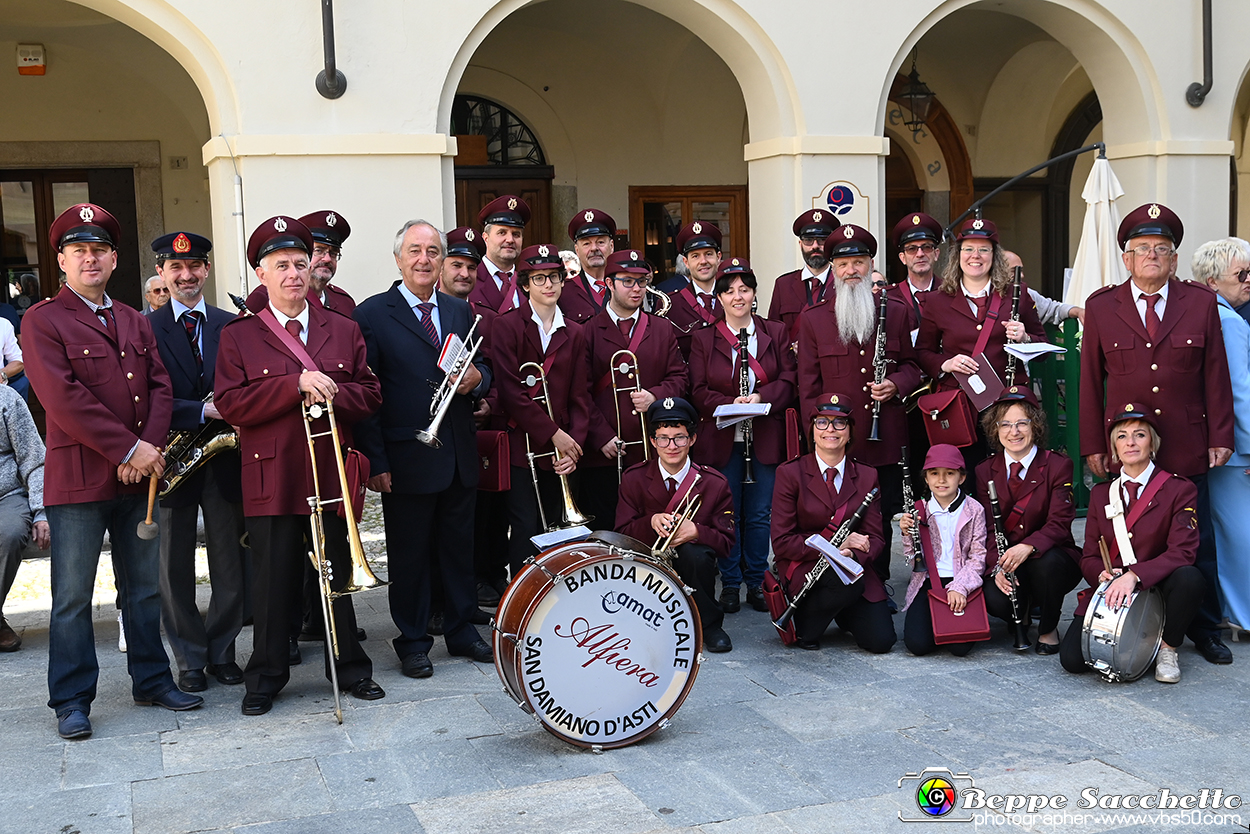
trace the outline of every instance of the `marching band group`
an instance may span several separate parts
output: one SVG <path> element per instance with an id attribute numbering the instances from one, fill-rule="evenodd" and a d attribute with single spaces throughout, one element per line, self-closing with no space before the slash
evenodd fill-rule
<path id="1" fill-rule="evenodd" d="M 1160 607 L 1156 678 L 1179 681 L 1178 650 L 1187 636 L 1210 663 L 1233 661 L 1220 638 L 1222 611 L 1243 605 L 1244 590 L 1220 590 L 1210 482 L 1235 449 L 1250 454 L 1250 441 L 1235 444 L 1230 362 L 1220 320 L 1246 282 L 1250 246 L 1229 249 L 1205 286 L 1175 279 L 1182 222 L 1162 204 L 1131 211 L 1118 231 L 1131 281 L 1090 296 L 1081 361 L 1081 451 L 1096 476 L 1083 549 L 1074 543 L 1073 461 L 1046 448 L 1047 421 L 1015 346 L 1046 341 L 1036 305 L 988 219 L 972 218 L 956 229 L 938 275 L 943 227 L 923 212 L 902 217 L 889 240 L 908 276 L 893 287 L 874 283 L 875 236 L 817 209 L 793 222 L 805 266 L 776 280 L 767 317 L 757 313 L 757 277 L 746 259 L 721 252 L 721 231 L 713 221 L 689 222 L 675 237 L 687 273 L 663 282 L 639 250 L 614 250 L 615 220 L 598 209 L 580 209 L 567 226 L 580 269 L 569 270 L 554 244 L 524 245 L 530 207 L 508 194 L 482 208 L 478 226 L 444 232 L 422 219 L 405 223 L 394 239 L 398 281 L 359 305 L 332 283 L 350 227 L 335 211 L 269 218 L 252 232 L 246 254 L 261 285 L 233 315 L 204 302 L 211 243 L 197 234 L 174 232 L 152 242 L 172 302 L 145 318 L 106 294 L 122 230 L 106 209 L 87 203 L 67 209 L 50 228 L 66 286 L 25 316 L 27 371 L 48 418 L 45 500 L 54 553 L 48 688 L 62 738 L 88 737 L 98 674 L 91 623 L 91 590 L 104 530 L 110 534 L 135 702 L 180 710 L 199 707 L 209 674 L 223 684 L 245 683 L 244 714 L 267 713 L 300 657 L 299 640 L 322 639 L 327 675 L 338 689 L 365 700 L 383 698 L 353 613 L 351 592 L 379 585 L 364 559 L 355 525 L 365 488 L 381 493 L 395 652 L 405 676 L 430 677 L 433 636 L 441 634 L 450 653 L 490 664 L 495 651 L 477 628 L 554 531 L 587 528 L 656 556 L 690 588 L 706 651 L 732 650 L 724 619 L 747 605 L 770 613 L 785 643 L 814 651 L 833 622 L 867 652 L 888 653 L 896 641 L 889 557 L 896 514 L 910 571 L 905 593 L 904 645 L 917 656 L 942 647 L 959 656 L 990 636 L 988 614 L 1010 624 L 1016 648 L 1059 655 L 1064 670 L 1135 678 L 1141 661 L 1091 658 L 1084 616 L 1091 605 L 1119 617 L 1149 595 Z M 195 609 L 193 560 L 197 508 L 204 511 L 213 595 L 206 617 Z M 244 669 L 235 662 L 235 638 L 251 612 L 254 649 Z M 1084 578 L 1089 585 L 1061 637 L 1062 601 Z M 749 406 L 751 418 L 716 427 L 725 408 Z M 175 654 L 176 682 L 160 639 L 162 624 Z M 159 536 L 151 537 L 152 501 L 160 491 Z"/>

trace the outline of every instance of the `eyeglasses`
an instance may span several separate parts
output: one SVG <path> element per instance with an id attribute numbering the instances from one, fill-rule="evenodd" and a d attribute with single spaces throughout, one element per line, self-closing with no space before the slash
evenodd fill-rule
<path id="1" fill-rule="evenodd" d="M 544 274 L 542 273 L 532 273 L 528 280 L 531 285 L 538 286 L 544 286 L 550 284 L 557 286 L 563 284 L 565 280 L 564 276 L 557 273 Z"/>
<path id="2" fill-rule="evenodd" d="M 691 439 L 690 435 L 684 435 L 673 437 L 663 437 L 659 436 L 653 437 L 653 441 L 658 448 L 667 448 L 671 445 L 677 448 L 683 448 L 687 446 Z"/>
<path id="3" fill-rule="evenodd" d="M 1161 258 L 1166 258 L 1172 255 L 1175 250 L 1169 245 L 1160 244 L 1152 247 L 1144 244 L 1132 248 L 1131 250 L 1137 257 L 1147 257 L 1152 253 Z"/>
<path id="4" fill-rule="evenodd" d="M 831 427 L 835 430 L 840 431 L 847 429 L 850 424 L 849 419 L 844 417 L 829 418 L 825 417 L 817 417 L 814 422 L 815 428 L 822 431 L 827 430 Z"/>
<path id="5" fill-rule="evenodd" d="M 823 244 L 826 238 L 821 236 L 804 236 L 799 239 L 802 243 L 810 245 L 817 244 Z"/>
<path id="6" fill-rule="evenodd" d="M 924 243 L 922 244 L 910 244 L 903 247 L 903 251 L 909 255 L 915 255 L 921 253 L 928 255 L 936 251 L 937 246 L 931 243 Z M 970 251 L 968 250 L 960 250 L 963 251 Z"/>
<path id="7" fill-rule="evenodd" d="M 341 251 L 335 248 L 321 245 L 315 245 L 313 252 L 314 258 L 323 257 L 327 257 L 335 261 L 341 260 Z"/>
<path id="8" fill-rule="evenodd" d="M 1235 277 L 1239 283 L 1244 283 L 1250 280 L 1250 269 L 1243 269 L 1230 273 L 1230 277 Z"/>
<path id="9" fill-rule="evenodd" d="M 651 280 L 648 276 L 644 278 L 613 278 L 612 280 L 621 287 L 627 289 L 634 289 L 638 287 L 647 287 Z"/>
<path id="10" fill-rule="evenodd" d="M 993 248 L 981 247 L 961 247 L 960 252 L 964 255 L 970 255 L 974 254 L 981 255 L 988 255 L 993 252 Z"/>
<path id="11" fill-rule="evenodd" d="M 1032 425 L 1030 420 L 1019 420 L 1014 422 L 1003 421 L 998 423 L 998 427 L 1000 431 L 1012 432 L 1011 431 L 1023 432 Z"/>

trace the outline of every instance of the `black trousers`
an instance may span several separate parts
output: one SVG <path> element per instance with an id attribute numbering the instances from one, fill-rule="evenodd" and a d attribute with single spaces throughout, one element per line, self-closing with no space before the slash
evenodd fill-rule
<path id="1" fill-rule="evenodd" d="M 452 484 L 442 492 L 427 494 L 382 493 L 384 524 L 389 562 L 389 600 L 392 619 L 400 633 L 393 642 L 396 653 L 402 659 L 414 653 L 429 653 L 434 639 L 426 632 L 432 609 L 431 592 L 436 576 L 441 590 L 444 619 L 444 638 L 449 651 L 462 653 L 482 637 L 468 620 L 477 606 L 474 570 L 474 515 L 477 491 L 453 479 Z"/>
<path id="2" fill-rule="evenodd" d="M 474 562 L 476 581 L 501 590 L 507 586 L 508 547 L 507 492 L 490 492 L 478 490 L 476 494 L 474 526 Z M 516 485 L 525 489 L 528 483 Z"/>
<path id="3" fill-rule="evenodd" d="M 849 585 L 844 585 L 831 570 L 826 570 L 798 607 L 793 620 L 797 636 L 803 640 L 818 641 L 832 623 L 836 622 L 839 628 L 852 634 L 858 646 L 868 652 L 879 654 L 889 652 L 897 640 L 894 624 L 885 601 L 869 602 L 862 597 L 865 581 L 863 577 Z"/>
<path id="4" fill-rule="evenodd" d="M 1195 642 L 1212 637 L 1218 637 L 1220 633 L 1219 624 L 1222 619 L 1219 598 L 1219 586 L 1216 542 L 1210 500 L 1207 474 L 1188 476 L 1198 489 L 1198 500 L 1196 510 L 1199 527 L 1199 545 L 1194 565 L 1202 574 L 1206 581 L 1206 587 L 1199 606 L 1185 634 Z"/>
<path id="5" fill-rule="evenodd" d="M 892 522 L 894 515 L 902 511 L 902 464 L 892 464 L 875 467 L 878 476 L 880 493 L 877 500 L 882 514 L 884 550 L 873 565 L 873 569 L 883 582 L 888 582 L 890 575 L 890 563 L 893 532 L 894 526 Z"/>
<path id="6" fill-rule="evenodd" d="M 508 549 L 508 564 L 511 578 L 515 579 L 526 560 L 537 555 L 538 550 L 529 539 L 543 530 L 538 501 L 530 468 L 512 466 L 512 488 L 507 494 L 507 509 L 510 534 Z M 542 496 L 542 505 L 548 524 L 558 524 L 562 517 L 562 493 L 559 478 L 553 471 L 537 468 L 538 489 Z"/>
<path id="7" fill-rule="evenodd" d="M 715 585 L 718 574 L 717 555 L 710 546 L 693 542 L 688 542 L 677 547 L 673 567 L 684 583 L 693 589 L 692 597 L 698 610 L 703 630 L 722 626 L 725 614 L 715 599 Z"/>
<path id="8" fill-rule="evenodd" d="M 577 499 L 580 510 L 585 514 L 593 516 L 594 520 L 590 527 L 594 530 L 614 530 L 619 496 L 619 485 L 615 463 L 610 466 L 579 467 Z M 587 451 L 587 455 L 602 455 L 597 451 Z"/>
<path id="9" fill-rule="evenodd" d="M 1055 547 L 1038 556 L 1028 558 L 1016 568 L 1015 575 L 1019 585 L 1017 597 L 1021 618 L 1027 621 L 1032 605 L 1037 604 L 1042 608 L 1037 630 L 1039 635 L 1053 632 L 1059 624 L 1064 597 L 1083 579 L 1078 563 L 1066 552 Z M 1010 623 L 1012 612 L 1010 597 L 999 590 L 993 579 L 987 576 L 983 585 L 988 611 Z M 1004 617 L 996 612 L 1004 612 Z"/>
<path id="10" fill-rule="evenodd" d="M 254 557 L 253 606 L 254 629 L 253 652 L 244 673 L 247 692 L 277 695 L 289 680 L 288 656 L 292 614 L 301 608 L 304 565 L 309 562 L 309 516 L 261 516 L 247 518 L 245 523 Z M 356 638 L 356 619 L 350 597 L 341 597 L 332 605 L 339 649 L 337 672 L 340 686 L 345 688 L 372 675 L 372 663 Z M 324 514 L 325 550 L 333 571 L 332 588 L 341 589 L 350 578 L 350 555 L 347 542 L 345 521 L 331 511 Z M 326 677 L 330 677 L 330 645 L 325 645 Z"/>
<path id="11" fill-rule="evenodd" d="M 1158 585 L 1164 601 L 1165 624 L 1162 637 L 1163 642 L 1172 647 L 1180 647 L 1202 603 L 1206 587 L 1206 578 L 1196 566 L 1187 565 L 1179 568 Z M 1079 674 L 1088 671 L 1083 655 L 1082 644 L 1083 618 L 1074 618 L 1061 640 L 1060 651 L 1061 664 L 1066 671 Z"/>
<path id="12" fill-rule="evenodd" d="M 904 643 L 910 653 L 917 656 L 927 655 L 938 648 L 935 638 L 932 616 L 928 600 L 928 591 L 932 584 L 927 577 L 923 584 L 907 610 L 904 626 Z M 990 584 L 987 580 L 982 586 L 988 614 L 1009 621 L 1011 617 L 1011 608 L 1009 598 L 1000 592 L 994 598 L 984 589 Z M 979 640 L 970 642 L 942 644 L 952 655 L 962 657 L 969 653 Z"/>

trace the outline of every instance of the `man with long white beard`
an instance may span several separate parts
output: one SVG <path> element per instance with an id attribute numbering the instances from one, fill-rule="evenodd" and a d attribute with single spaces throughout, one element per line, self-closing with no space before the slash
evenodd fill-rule
<path id="1" fill-rule="evenodd" d="M 880 507 L 886 519 L 901 509 L 901 447 L 907 443 L 908 431 L 903 399 L 920 385 L 921 378 L 909 332 L 907 310 L 897 298 L 888 298 L 885 319 L 885 378 L 876 384 L 874 364 L 881 296 L 872 288 L 871 277 L 878 242 L 866 229 L 848 224 L 834 230 L 825 241 L 824 250 L 830 261 L 834 284 L 832 293 L 827 293 L 824 302 L 799 314 L 798 343 L 799 392 L 802 412 L 807 414 L 823 391 L 843 391 L 850 399 L 857 426 L 850 451 L 852 458 L 877 470 L 881 490 Z M 891 525 L 885 525 L 886 547 L 874 568 L 883 581 L 888 579 Z"/>

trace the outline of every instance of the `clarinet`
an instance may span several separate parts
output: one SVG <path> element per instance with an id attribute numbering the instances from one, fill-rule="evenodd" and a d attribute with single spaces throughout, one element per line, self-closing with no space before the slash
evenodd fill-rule
<path id="1" fill-rule="evenodd" d="M 773 624 L 779 631 L 784 631 L 787 627 L 801 601 L 811 590 L 830 565 L 823 554 L 818 557 L 815 565 L 805 576 L 804 583 L 788 606 Z M 878 497 L 879 489 L 874 486 L 867 494 L 851 518 L 845 520 L 830 539 L 830 543 L 839 549 L 848 536 L 856 530 L 862 521 L 871 503 Z"/>
<path id="2" fill-rule="evenodd" d="M 1019 309 L 1023 269 L 1017 265 L 1014 269 L 1012 303 L 1010 321 L 1019 323 Z M 1014 355 L 1008 354 L 1004 383 L 1008 386 L 1013 385 L 1016 371 L 1017 359 Z"/>
<path id="3" fill-rule="evenodd" d="M 1013 572 L 1004 570 L 1000 563 L 1008 548 L 1008 543 L 1004 530 L 995 482 L 991 479 L 987 486 L 993 522 L 995 540 L 1000 561 L 991 575 L 1002 573 L 1007 579 L 1011 589 L 1010 598 L 1012 609 L 1012 630 L 1014 641 L 1013 648 L 1018 651 L 1027 650 L 1031 644 L 1027 635 L 1027 625 L 1021 618 L 1018 596 L 1018 580 Z"/>
<path id="4" fill-rule="evenodd" d="M 748 332 L 743 328 L 739 331 L 738 342 L 739 376 L 739 395 L 744 398 L 750 395 Z M 744 467 L 743 484 L 754 484 L 753 473 L 752 445 L 753 439 L 753 419 L 743 420 L 743 461 Z"/>
<path id="5" fill-rule="evenodd" d="M 915 514 L 915 505 L 909 461 L 909 447 L 905 445 L 901 447 L 902 489 L 903 512 Z M 919 527 L 918 523 L 912 526 L 910 537 L 913 549 L 913 572 L 920 572 L 925 569 Z"/>
<path id="6" fill-rule="evenodd" d="M 887 339 L 886 324 L 886 317 L 888 297 L 884 287 L 880 292 L 880 300 L 877 321 L 877 326 L 873 362 L 874 372 L 873 385 L 878 385 L 884 382 L 886 374 L 886 343 Z M 873 441 L 880 441 L 879 430 L 879 421 L 882 402 L 874 399 L 872 409 L 872 421 L 868 440 Z"/>

